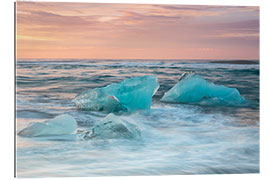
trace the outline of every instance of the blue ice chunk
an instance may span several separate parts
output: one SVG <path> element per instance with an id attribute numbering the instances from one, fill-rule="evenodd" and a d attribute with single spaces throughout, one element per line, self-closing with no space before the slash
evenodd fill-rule
<path id="1" fill-rule="evenodd" d="M 217 85 L 204 79 L 202 76 L 192 73 L 184 73 L 177 84 L 174 86 L 167 92 L 164 95 L 160 100 L 164 102 L 181 103 L 192 103 L 204 105 L 223 105 L 236 106 L 245 103 L 245 99 L 240 95 L 239 91 L 235 88 L 231 88 L 221 85 Z"/>
<path id="2" fill-rule="evenodd" d="M 77 124 L 76 120 L 71 116 L 67 114 L 63 114 L 63 115 L 56 116 L 55 118 L 41 122 L 36 122 L 32 123 L 27 127 L 21 130 L 18 134 L 18 135 L 28 137 L 33 137 L 50 136 L 67 135 L 75 133 L 78 127 Z"/>
<path id="3" fill-rule="evenodd" d="M 123 111 L 127 111 L 125 107 L 121 105 L 119 101 L 115 96 L 104 93 L 103 89 L 101 88 L 96 88 L 85 92 L 75 97 L 74 101 L 79 109 L 94 111 L 99 111 L 112 112 L 116 112 L 121 110 Z"/>
<path id="4" fill-rule="evenodd" d="M 110 113 L 103 119 L 95 124 L 94 128 L 92 130 L 91 138 L 104 139 L 119 139 L 117 138 L 133 139 L 137 140 L 141 139 L 141 133 L 137 126 L 136 125 L 129 122 L 124 118 L 120 116 L 117 116 L 112 113 Z"/>
<path id="5" fill-rule="evenodd" d="M 127 79 L 119 83 L 114 83 L 102 88 L 98 88 L 92 89 L 75 97 L 74 101 L 79 109 L 98 111 L 115 112 L 122 110 L 132 112 L 136 110 L 145 110 L 143 109 L 150 110 L 151 105 L 152 97 L 158 89 L 159 85 L 156 76 L 148 75 L 145 76 L 135 77 Z"/>

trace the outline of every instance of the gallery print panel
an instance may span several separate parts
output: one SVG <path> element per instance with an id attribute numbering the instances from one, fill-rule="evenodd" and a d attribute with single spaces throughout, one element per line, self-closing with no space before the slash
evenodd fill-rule
<path id="1" fill-rule="evenodd" d="M 259 58 L 259 6 L 236 6 L 148 4 L 91 3 L 16 1 L 16 8 L 16 131 L 16 176 L 20 178 L 39 177 L 70 177 L 167 175 L 232 174 L 259 173 L 259 133 L 260 122 L 259 113 L 259 77 L 260 73 Z"/>

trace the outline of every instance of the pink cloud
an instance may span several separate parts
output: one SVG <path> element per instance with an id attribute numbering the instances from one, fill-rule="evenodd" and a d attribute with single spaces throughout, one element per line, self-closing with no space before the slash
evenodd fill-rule
<path id="1" fill-rule="evenodd" d="M 230 58 L 258 58 L 259 36 L 259 7 L 227 6 L 203 6 L 157 5 L 117 4 L 77 3 L 46 3 L 18 2 L 17 15 L 17 46 L 20 57 L 26 58 L 32 56 L 39 58 L 39 52 L 42 57 L 50 54 L 50 59 L 54 56 L 66 58 L 69 56 L 81 58 L 104 58 L 108 57 L 121 58 L 199 58 L 219 58 L 223 59 Z M 249 53 L 243 53 L 247 51 L 248 49 Z"/>

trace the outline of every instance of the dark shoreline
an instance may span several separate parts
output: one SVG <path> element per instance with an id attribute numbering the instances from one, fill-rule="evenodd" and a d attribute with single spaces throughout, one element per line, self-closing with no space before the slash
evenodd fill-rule
<path id="1" fill-rule="evenodd" d="M 211 61 L 210 63 L 227 64 L 259 64 L 259 61 L 251 60 L 227 60 L 225 61 Z"/>

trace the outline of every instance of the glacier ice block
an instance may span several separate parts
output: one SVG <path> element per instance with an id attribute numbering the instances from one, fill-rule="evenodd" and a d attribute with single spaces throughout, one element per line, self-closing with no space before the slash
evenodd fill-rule
<path id="1" fill-rule="evenodd" d="M 129 122 L 124 118 L 120 116 L 117 116 L 112 113 L 110 113 L 103 119 L 95 124 L 94 128 L 92 130 L 91 138 L 106 139 L 115 139 L 122 138 L 131 139 L 135 139 L 137 140 L 141 138 L 141 133 L 137 126 L 136 125 Z"/>
<path id="2" fill-rule="evenodd" d="M 231 88 L 221 85 L 217 85 L 204 79 L 202 76 L 192 73 L 184 73 L 177 84 L 176 84 L 167 92 L 164 95 L 160 100 L 164 102 L 179 103 L 192 103 L 204 105 L 229 105 L 236 106 L 241 104 L 245 102 L 245 99 L 240 95 L 239 91 L 235 88 Z"/>
<path id="3" fill-rule="evenodd" d="M 75 97 L 74 101 L 79 109 L 94 111 L 95 111 L 116 112 L 121 110 L 123 111 L 127 111 L 125 107 L 121 105 L 121 104 L 117 98 L 115 96 L 104 93 L 102 88 L 96 88 L 85 92 Z"/>
<path id="4" fill-rule="evenodd" d="M 71 116 L 67 114 L 64 114 L 60 115 L 55 117 L 55 118 L 42 122 L 38 122 L 32 123 L 27 127 L 21 130 L 18 134 L 18 135 L 28 137 L 35 137 L 48 136 L 67 135 L 72 134 L 77 131 L 76 130 L 78 126 L 76 120 Z"/>
<path id="5" fill-rule="evenodd" d="M 127 79 L 119 83 L 114 83 L 109 85 L 105 87 L 92 89 L 79 95 L 75 97 L 74 101 L 79 109 L 97 111 L 114 112 L 121 111 L 125 111 L 132 112 L 136 110 L 145 110 L 143 109 L 149 110 L 151 105 L 152 97 L 155 93 L 159 87 L 159 85 L 156 76 L 150 75 L 135 77 Z"/>

